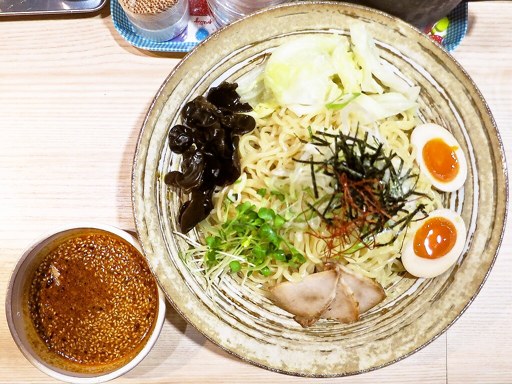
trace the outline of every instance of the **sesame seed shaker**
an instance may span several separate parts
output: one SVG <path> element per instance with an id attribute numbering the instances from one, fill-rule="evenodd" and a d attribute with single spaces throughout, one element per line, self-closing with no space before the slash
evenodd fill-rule
<path id="1" fill-rule="evenodd" d="M 189 9 L 188 0 L 119 0 L 119 2 L 133 26 L 137 34 L 145 38 L 157 41 L 167 41 L 179 35 L 185 30 L 189 19 Z"/>

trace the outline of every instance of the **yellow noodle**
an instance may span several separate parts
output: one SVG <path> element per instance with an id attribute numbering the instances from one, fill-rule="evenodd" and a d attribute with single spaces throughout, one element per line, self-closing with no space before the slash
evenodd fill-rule
<path id="1" fill-rule="evenodd" d="M 384 143 L 386 152 L 393 152 L 403 159 L 406 168 L 412 168 L 419 174 L 409 140 L 410 131 L 418 122 L 415 112 L 411 111 L 365 126 L 359 125 L 356 119 L 343 110 L 335 111 L 326 109 L 318 113 L 298 117 L 287 108 L 280 108 L 264 119 L 257 119 L 257 128 L 252 132 L 240 138 L 239 147 L 243 175 L 238 182 L 217 192 L 214 197 L 214 211 L 207 221 L 201 225 L 201 229 L 206 235 L 214 233 L 216 227 L 235 215 L 235 206 L 248 200 L 258 207 L 267 206 L 288 219 L 282 235 L 294 247 L 306 257 L 306 262 L 296 270 L 284 263 L 276 261 L 267 262 L 272 274 L 266 278 L 256 272 L 246 278 L 265 285 L 273 285 L 284 280 L 297 281 L 323 267 L 323 263 L 343 249 L 328 249 L 328 243 L 317 234 L 327 232 L 319 217 L 305 217 L 305 203 L 311 195 L 312 183 L 310 165 L 297 162 L 294 158 L 308 159 L 312 156 L 321 156 L 311 144 L 305 144 L 309 138 L 309 129 L 315 132 L 326 130 L 334 134 L 340 129 L 346 134 L 362 136 L 366 133 Z M 356 271 L 374 279 L 387 288 L 398 279 L 403 268 L 399 259 L 402 245 L 411 235 L 404 230 L 391 245 L 363 249 L 341 257 L 340 261 Z M 428 212 L 442 206 L 441 198 L 425 177 L 420 176 L 414 189 L 430 197 L 417 197 L 411 204 L 424 204 Z M 315 177 L 320 197 L 334 194 L 330 176 L 318 172 Z M 264 199 L 257 193 L 261 189 L 280 192 L 287 197 L 284 201 L 268 196 Z M 379 236 L 392 238 L 393 233 L 385 233 Z"/>

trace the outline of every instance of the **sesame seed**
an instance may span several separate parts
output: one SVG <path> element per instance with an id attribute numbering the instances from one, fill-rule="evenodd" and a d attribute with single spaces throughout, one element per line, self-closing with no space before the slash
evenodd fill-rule
<path id="1" fill-rule="evenodd" d="M 163 12 L 169 9 L 177 4 L 179 0 L 121 0 L 121 5 L 126 9 L 135 14 L 145 14 L 149 15 L 156 14 Z"/>

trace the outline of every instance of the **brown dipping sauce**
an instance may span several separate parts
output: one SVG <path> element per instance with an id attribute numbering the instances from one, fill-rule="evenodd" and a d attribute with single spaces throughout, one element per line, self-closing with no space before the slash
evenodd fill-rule
<path id="1" fill-rule="evenodd" d="M 61 366 L 65 369 L 81 372 L 98 372 L 115 370 L 133 358 L 144 346 L 153 328 L 158 313 L 158 296 L 157 285 L 145 260 L 131 244 L 111 234 L 98 230 L 87 230 L 64 241 L 48 253 L 37 269 L 31 283 L 28 294 L 28 312 L 37 335 L 44 343 L 47 349 L 46 359 Z"/>

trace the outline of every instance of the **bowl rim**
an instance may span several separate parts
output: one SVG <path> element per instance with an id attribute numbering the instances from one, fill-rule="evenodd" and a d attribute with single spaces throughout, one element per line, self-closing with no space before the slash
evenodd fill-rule
<path id="1" fill-rule="evenodd" d="M 52 369 L 50 363 L 45 362 L 22 341 L 14 321 L 13 304 L 13 291 L 15 282 L 21 277 L 20 270 L 25 263 L 37 254 L 36 250 L 40 245 L 64 235 L 68 232 L 84 229 L 95 229 L 116 235 L 134 247 L 150 268 L 153 278 L 155 276 L 137 238 L 128 231 L 112 225 L 89 222 L 81 222 L 74 224 L 60 226 L 40 237 L 27 248 L 19 259 L 11 274 L 6 292 L 5 311 L 8 328 L 17 347 L 31 364 L 50 377 L 66 382 L 83 384 L 102 383 L 116 378 L 128 372 L 140 363 L 152 349 L 160 334 L 164 323 L 166 311 L 166 297 L 155 277 L 158 294 L 158 310 L 151 333 L 144 346 L 136 355 L 125 364 L 111 372 L 94 374 L 89 374 L 82 376 L 78 373 L 74 374 L 70 371 L 65 373 Z"/>

